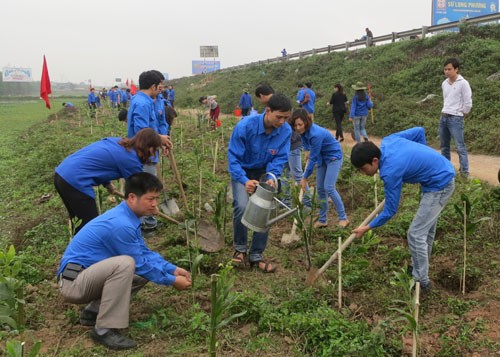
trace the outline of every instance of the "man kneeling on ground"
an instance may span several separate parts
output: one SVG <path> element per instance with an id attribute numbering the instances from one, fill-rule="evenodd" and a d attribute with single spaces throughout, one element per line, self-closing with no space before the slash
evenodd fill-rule
<path id="1" fill-rule="evenodd" d="M 125 201 L 92 220 L 79 231 L 69 244 L 62 258 L 57 276 L 61 294 L 66 302 L 87 305 L 80 314 L 80 324 L 94 327 L 90 334 L 93 340 L 111 349 L 126 349 L 135 347 L 136 343 L 131 339 L 121 334 L 116 330 L 127 328 L 129 321 L 129 307 L 131 295 L 139 290 L 149 281 L 163 285 L 171 285 L 179 291 L 191 287 L 191 276 L 189 272 L 170 263 L 157 253 L 147 247 L 141 234 L 141 216 L 154 214 L 157 210 L 157 201 L 163 187 L 161 181 L 149 173 L 141 172 L 128 177 L 125 186 Z"/>

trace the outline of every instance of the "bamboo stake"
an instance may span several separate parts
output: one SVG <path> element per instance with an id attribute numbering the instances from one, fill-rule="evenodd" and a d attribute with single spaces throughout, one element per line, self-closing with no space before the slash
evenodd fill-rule
<path id="1" fill-rule="evenodd" d="M 375 207 L 379 206 L 378 205 L 378 191 L 377 178 L 377 174 L 375 174 L 374 176 L 373 174 L 374 186 L 374 199 Z"/>
<path id="2" fill-rule="evenodd" d="M 414 316 L 415 322 L 416 324 L 415 329 L 413 332 L 413 340 L 412 353 L 412 357 L 416 357 L 417 355 L 418 333 L 418 324 L 419 314 L 420 300 L 419 302 L 420 294 L 420 282 L 416 282 L 415 291 L 415 301 Z"/>
<path id="3" fill-rule="evenodd" d="M 467 248 L 467 214 L 466 210 L 467 206 L 467 202 L 463 200 L 464 208 L 463 206 L 464 220 L 463 224 L 464 226 L 464 235 L 463 262 L 463 267 L 462 288 L 462 292 L 463 296 L 465 294 L 466 286 L 466 268 Z"/>
<path id="4" fill-rule="evenodd" d="M 342 250 L 341 252 L 342 244 L 342 239 L 340 235 L 338 238 L 338 249 L 339 253 L 338 262 L 338 301 L 339 311 L 341 310 L 342 306 Z"/>
<path id="5" fill-rule="evenodd" d="M 214 176 L 215 175 L 217 159 L 218 145 L 218 140 L 216 140 L 214 154 L 213 172 Z"/>
<path id="6" fill-rule="evenodd" d="M 334 253 L 322 267 L 317 270 L 313 269 L 309 270 L 308 275 L 306 278 L 306 285 L 311 286 L 317 279 L 338 257 L 339 252 L 345 250 L 352 242 L 355 238 L 357 234 L 353 233 L 349 237 L 342 245 L 341 248 Z M 361 226 L 366 225 L 371 222 L 374 217 L 382 210 L 385 204 L 385 198 L 370 214 L 360 225 Z"/>

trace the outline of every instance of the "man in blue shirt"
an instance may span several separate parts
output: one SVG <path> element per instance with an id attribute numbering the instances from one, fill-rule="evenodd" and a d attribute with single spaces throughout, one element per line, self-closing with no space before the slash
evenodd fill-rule
<path id="1" fill-rule="evenodd" d="M 368 141 L 356 144 L 353 148 L 351 154 L 351 163 L 366 175 L 373 176 L 378 170 L 384 183 L 385 205 L 381 214 L 366 226 L 360 226 L 352 231 L 357 237 L 361 237 L 366 231 L 384 224 L 397 212 L 403 183 L 421 184 L 422 195 L 419 207 L 407 233 L 407 237 L 412 259 L 412 274 L 415 280 L 419 281 L 424 292 L 429 291 L 431 286 L 428 274 L 429 268 L 429 260 L 436 231 L 436 224 L 441 212 L 454 191 L 454 182 L 455 172 L 450 162 L 434 150 L 426 145 L 425 130 L 421 127 L 416 127 L 387 136 L 382 141 L 380 149 L 372 142 Z"/>
<path id="2" fill-rule="evenodd" d="M 113 108 L 117 108 L 119 107 L 120 99 L 120 94 L 118 91 L 118 86 L 116 85 L 112 87 L 112 89 L 108 92 L 111 107 Z"/>
<path id="3" fill-rule="evenodd" d="M 311 119 L 312 120 L 314 120 L 315 103 L 316 95 L 314 91 L 312 89 L 312 83 L 307 81 L 305 89 L 303 91 L 303 96 L 301 97 L 300 106 L 308 112 Z"/>
<path id="4" fill-rule="evenodd" d="M 97 102 L 94 88 L 90 88 L 90 92 L 89 92 L 87 101 L 89 109 L 90 109 L 91 117 L 94 118 L 95 118 L 97 106 L 96 103 Z"/>
<path id="5" fill-rule="evenodd" d="M 163 75 L 158 70 L 152 70 L 141 73 L 139 80 L 140 91 L 132 97 L 127 115 L 127 124 L 128 130 L 127 137 L 133 137 L 139 131 L 144 128 L 152 128 L 159 134 L 162 140 L 162 145 L 166 148 L 171 148 L 172 144 L 168 135 L 165 134 L 169 131 L 166 125 L 166 120 L 161 115 L 155 103 L 156 98 L 162 89 L 162 82 L 164 79 Z M 155 217 L 143 217 L 144 229 L 151 231 L 156 228 L 157 224 Z M 157 153 L 151 163 L 143 166 L 145 172 L 156 175 L 156 165 L 158 160 Z M 159 107 L 163 108 L 163 102 Z"/>
<path id="6" fill-rule="evenodd" d="M 139 290 L 149 281 L 162 285 L 170 285 L 180 291 L 191 287 L 191 276 L 189 272 L 165 260 L 159 253 L 149 250 L 141 234 L 141 216 L 154 214 L 157 210 L 157 202 L 163 185 L 155 176 L 142 172 L 133 175 L 127 179 L 125 186 L 125 201 L 89 222 L 71 241 L 63 255 L 57 274 L 61 294 L 66 302 L 78 304 L 87 304 L 80 316 L 81 325 L 94 326 L 91 335 L 93 340 L 112 349 L 126 349 L 135 347 L 136 343 L 131 339 L 119 333 L 117 329 L 127 328 L 129 323 L 129 307 L 131 295 Z"/>
<path id="7" fill-rule="evenodd" d="M 270 99 L 264 113 L 254 116 L 244 117 L 235 127 L 230 138 L 228 150 L 228 163 L 233 195 L 233 232 L 234 248 L 233 263 L 238 264 L 245 264 L 247 253 L 247 228 L 242 224 L 241 220 L 248 201 L 248 195 L 254 192 L 262 175 L 266 173 L 271 173 L 279 177 L 288 161 L 290 150 L 291 127 L 286 123 L 291 114 L 291 102 L 287 97 L 281 94 L 275 94 Z M 249 252 L 249 259 L 251 266 L 256 266 L 265 273 L 275 272 L 276 268 L 264 260 L 263 255 L 268 239 L 268 232 L 262 233 L 254 232 L 251 246 Z M 269 180 L 265 182 L 274 186 L 274 180 Z"/>
<path id="8" fill-rule="evenodd" d="M 173 108 L 176 108 L 174 107 L 175 97 L 175 91 L 173 87 L 173 85 L 169 85 L 168 90 L 168 97 L 166 99 L 170 102 L 170 106 Z"/>
<path id="9" fill-rule="evenodd" d="M 237 106 L 241 108 L 243 117 L 248 116 L 250 110 L 253 106 L 252 98 L 251 97 L 248 92 L 248 89 L 244 89 L 244 92 L 240 98 L 239 105 Z"/>

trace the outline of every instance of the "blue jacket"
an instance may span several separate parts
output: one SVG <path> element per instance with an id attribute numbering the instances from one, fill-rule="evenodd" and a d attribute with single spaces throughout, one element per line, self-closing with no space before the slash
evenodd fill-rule
<path id="1" fill-rule="evenodd" d="M 169 130 L 169 126 L 166 120 L 165 107 L 165 101 L 163 96 L 161 93 L 157 95 L 155 102 L 155 112 L 157 117 L 157 121 L 158 133 L 163 135 L 167 135 Z"/>
<path id="2" fill-rule="evenodd" d="M 128 92 L 125 90 L 121 90 L 120 93 L 120 103 L 125 103 L 129 101 L 130 100 L 130 96 Z"/>
<path id="3" fill-rule="evenodd" d="M 96 197 L 92 186 L 107 185 L 111 181 L 120 178 L 127 178 L 133 174 L 142 171 L 143 165 L 134 149 L 127 150 L 118 143 L 122 138 L 110 137 L 91 144 L 77 151 L 66 158 L 62 162 L 55 170 L 67 183 L 79 191 L 92 198 Z"/>
<path id="4" fill-rule="evenodd" d="M 253 104 L 251 96 L 247 93 L 244 93 L 241 97 L 238 106 L 243 109 L 245 109 L 253 107 Z"/>
<path id="5" fill-rule="evenodd" d="M 290 151 L 290 142 L 292 130 L 288 123 L 284 123 L 280 128 L 274 128 L 270 134 L 266 134 L 264 126 L 264 119 L 265 113 L 246 117 L 237 123 L 233 131 L 229 142 L 228 153 L 228 167 L 232 180 L 240 182 L 244 185 L 249 179 L 246 175 L 245 169 L 250 169 L 265 168 L 266 172 L 270 172 L 279 177 L 285 165 L 287 164 Z"/>
<path id="6" fill-rule="evenodd" d="M 153 99 L 149 96 L 140 91 L 136 95 L 132 97 L 128 111 L 127 118 L 127 123 L 128 129 L 127 136 L 130 138 L 136 135 L 142 128 L 151 128 L 158 132 L 157 119 L 155 111 L 155 104 Z"/>
<path id="7" fill-rule="evenodd" d="M 150 250 L 146 245 L 141 234 L 141 221 L 128 206 L 124 200 L 121 204 L 109 210 L 91 221 L 80 230 L 70 242 L 63 255 L 57 274 L 59 275 L 68 263 L 74 263 L 79 264 L 86 268 L 105 259 L 122 255 L 133 257 L 135 263 L 135 274 L 140 276 L 157 284 L 168 285 L 173 285 L 175 278 L 173 274 L 177 266 L 168 262 L 158 253 Z"/>
<path id="8" fill-rule="evenodd" d="M 315 109 L 315 102 L 316 96 L 315 92 L 311 89 L 310 88 L 306 88 L 305 90 L 304 88 L 304 95 L 302 100 L 304 100 L 306 95 L 306 93 L 309 97 L 309 99 L 307 103 L 302 104 L 302 108 L 306 110 L 308 113 L 313 114 Z"/>
<path id="9" fill-rule="evenodd" d="M 175 90 L 173 89 L 169 89 L 168 92 L 168 98 L 166 98 L 170 101 L 175 101 Z"/>
<path id="10" fill-rule="evenodd" d="M 116 92 L 112 90 L 111 89 L 108 93 L 109 98 L 111 103 L 117 103 L 118 101 L 118 97 L 120 93 L 118 90 Z"/>
<path id="11" fill-rule="evenodd" d="M 313 172 L 314 167 L 317 163 L 318 166 L 324 164 L 332 159 L 336 159 L 338 160 L 342 159 L 342 151 L 340 143 L 336 140 L 328 130 L 318 125 L 313 123 L 311 127 L 305 132 L 301 136 L 305 151 L 310 151 L 309 162 L 304 173 L 304 178 L 308 178 Z"/>
<path id="12" fill-rule="evenodd" d="M 91 92 L 88 95 L 88 104 L 95 104 L 96 102 L 96 97 L 95 93 Z"/>
<path id="13" fill-rule="evenodd" d="M 387 136 L 381 142 L 381 157 L 379 161 L 379 174 L 384 183 L 385 199 L 385 204 L 383 212 L 368 225 L 373 228 L 383 225 L 397 212 L 403 183 L 420 184 L 423 193 L 440 191 L 446 187 L 455 176 L 454 168 L 448 159 L 426 145 L 425 130 L 421 127 L 416 127 Z"/>
<path id="14" fill-rule="evenodd" d="M 361 102 L 355 94 L 352 100 L 350 113 L 349 117 L 352 118 L 356 117 L 367 116 L 368 114 L 369 109 L 373 108 L 373 104 L 368 94 L 366 94 L 366 100 L 362 101 Z"/>

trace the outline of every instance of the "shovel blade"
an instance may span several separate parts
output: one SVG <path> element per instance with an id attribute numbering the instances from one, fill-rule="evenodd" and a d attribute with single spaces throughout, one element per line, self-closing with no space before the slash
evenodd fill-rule
<path id="1" fill-rule="evenodd" d="M 179 207 L 176 202 L 175 199 L 169 199 L 166 204 L 168 208 L 172 215 L 177 215 L 180 211 Z"/>
<path id="2" fill-rule="evenodd" d="M 167 203 L 163 202 L 161 203 L 160 203 L 159 207 L 161 211 L 162 212 L 167 215 L 172 215 L 172 213 L 168 207 Z"/>
<path id="3" fill-rule="evenodd" d="M 302 238 L 296 234 L 290 233 L 284 233 L 282 236 L 281 243 L 284 245 L 286 245 L 297 242 L 298 241 Z"/>

